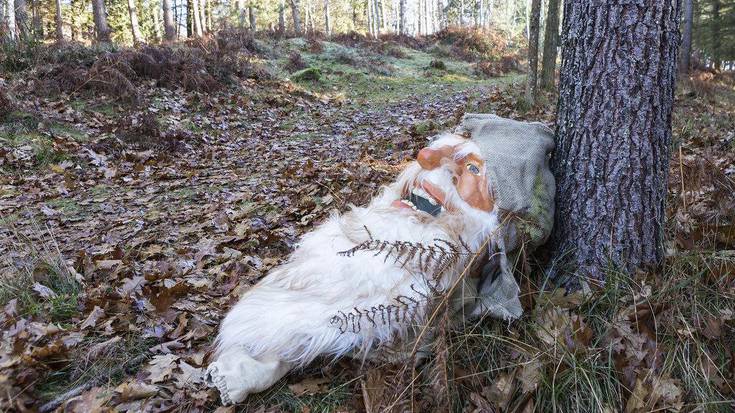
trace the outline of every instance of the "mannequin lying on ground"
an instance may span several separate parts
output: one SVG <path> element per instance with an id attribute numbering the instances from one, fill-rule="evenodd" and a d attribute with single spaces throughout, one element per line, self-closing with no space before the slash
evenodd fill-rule
<path id="1" fill-rule="evenodd" d="M 244 295 L 225 317 L 216 341 L 215 361 L 208 368 L 210 382 L 217 387 L 225 404 L 241 402 L 250 394 L 265 390 L 294 368 L 304 366 L 319 356 L 338 357 L 347 354 L 367 357 L 390 344 L 415 338 L 427 319 L 432 299 L 451 290 L 451 308 L 456 310 L 474 304 L 481 281 L 462 272 L 476 254 L 487 252 L 489 239 L 499 224 L 483 156 L 475 143 L 458 135 L 448 134 L 440 136 L 418 154 L 417 161 L 410 164 L 391 185 L 365 207 L 353 207 L 342 215 L 336 214 L 302 238 L 299 245 L 287 262 L 275 269 Z"/>

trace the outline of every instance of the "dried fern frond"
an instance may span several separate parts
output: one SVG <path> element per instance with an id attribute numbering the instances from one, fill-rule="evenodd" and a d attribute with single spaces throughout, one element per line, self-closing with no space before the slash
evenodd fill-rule
<path id="1" fill-rule="evenodd" d="M 444 272 L 459 262 L 460 258 L 475 255 L 461 238 L 459 240 L 460 246 L 446 240 L 438 238 L 434 239 L 434 244 L 428 245 L 419 242 L 401 241 L 387 241 L 375 239 L 366 227 L 369 239 L 347 250 L 338 252 L 339 256 L 352 257 L 359 251 L 374 251 L 374 256 L 385 254 L 384 262 L 392 257 L 394 263 L 402 268 L 410 265 L 418 268 L 420 272 L 430 275 L 430 278 L 435 280 L 441 277 Z M 465 251 L 459 251 L 461 247 Z"/>

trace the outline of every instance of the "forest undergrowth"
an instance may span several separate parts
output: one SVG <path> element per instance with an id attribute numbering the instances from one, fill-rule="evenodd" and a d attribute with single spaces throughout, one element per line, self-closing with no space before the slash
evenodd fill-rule
<path id="1" fill-rule="evenodd" d="M 334 210 L 365 203 L 409 161 L 433 133 L 455 126 L 463 113 L 480 111 L 553 124 L 555 96 L 547 92 L 535 108 L 525 103 L 518 44 L 498 34 L 488 40 L 469 31 L 450 30 L 422 39 L 387 36 L 377 42 L 352 33 L 331 38 L 254 38 L 242 32 L 224 32 L 209 40 L 170 47 L 148 46 L 135 49 L 35 46 L 42 50 L 2 49 L 0 76 L 0 320 L 0 410 L 52 410 L 60 405 L 67 411 L 215 411 L 218 395 L 204 385 L 203 375 L 219 321 L 238 296 L 288 256 L 298 238 Z M 270 390 L 220 412 L 436 411 L 731 411 L 735 406 L 735 81 L 728 75 L 697 72 L 679 82 L 673 125 L 665 267 L 662 273 L 623 274 L 611 268 L 604 288 L 567 294 L 546 284 L 536 258 L 519 267 L 525 316 L 510 324 L 493 320 L 439 331 L 435 356 L 406 377 L 405 366 L 354 362 L 318 363 L 280 381 Z"/>

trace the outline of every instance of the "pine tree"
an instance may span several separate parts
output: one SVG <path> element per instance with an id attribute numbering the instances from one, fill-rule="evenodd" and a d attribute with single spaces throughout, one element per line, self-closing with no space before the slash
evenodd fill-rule
<path id="1" fill-rule="evenodd" d="M 579 0 L 566 0 L 564 11 L 562 61 L 559 89 L 560 93 L 556 125 L 556 148 L 551 162 L 557 185 L 555 227 L 550 240 L 557 268 L 565 268 L 575 276 L 571 282 L 576 284 L 581 278 L 604 279 L 608 267 L 630 273 L 639 268 L 658 267 L 664 258 L 663 240 L 665 216 L 664 208 L 671 143 L 671 121 L 679 40 L 679 1 L 648 2 L 646 7 L 631 7 L 627 0 L 612 0 L 602 3 Z"/>

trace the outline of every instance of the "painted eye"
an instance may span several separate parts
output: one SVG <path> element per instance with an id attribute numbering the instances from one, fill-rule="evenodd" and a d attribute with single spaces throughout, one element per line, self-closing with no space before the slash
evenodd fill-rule
<path id="1" fill-rule="evenodd" d="M 469 163 L 466 166 L 467 170 L 469 170 L 472 174 L 476 175 L 480 175 L 480 170 L 476 165 Z"/>

